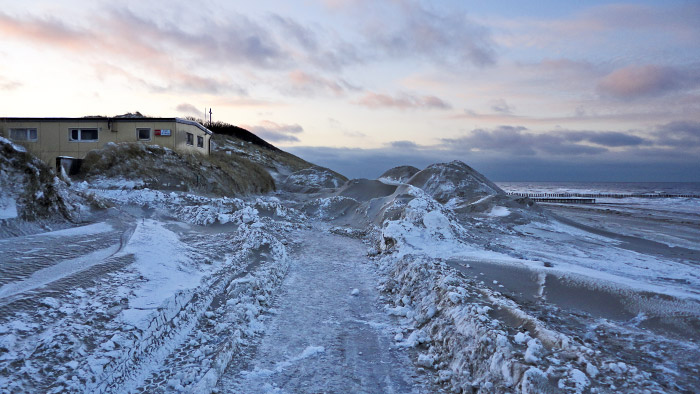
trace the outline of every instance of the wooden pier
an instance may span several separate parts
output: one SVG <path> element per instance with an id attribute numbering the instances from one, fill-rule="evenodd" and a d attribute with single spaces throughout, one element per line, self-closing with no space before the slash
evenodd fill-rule
<path id="1" fill-rule="evenodd" d="M 540 203 L 554 203 L 575 204 L 595 204 L 596 200 L 592 198 L 530 198 L 534 201 Z"/>

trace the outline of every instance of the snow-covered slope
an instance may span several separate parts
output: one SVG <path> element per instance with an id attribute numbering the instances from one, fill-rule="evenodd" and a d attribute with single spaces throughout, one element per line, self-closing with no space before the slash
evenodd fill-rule
<path id="1" fill-rule="evenodd" d="M 316 192 L 322 188 L 336 187 L 348 180 L 344 176 L 326 168 L 308 162 L 296 156 L 267 144 L 261 144 L 238 138 L 232 135 L 214 134 L 212 138 L 212 150 L 228 157 L 239 157 L 256 164 L 266 169 L 274 179 L 278 186 L 295 192 L 304 191 Z"/>
<path id="2" fill-rule="evenodd" d="M 384 182 L 391 183 L 405 183 L 412 177 L 417 173 L 421 171 L 417 168 L 412 166 L 399 166 L 388 170 L 381 175 L 378 179 Z"/>
<path id="3" fill-rule="evenodd" d="M 272 198 L 247 201 L 141 189 L 89 189 L 87 182 L 75 186 L 84 191 L 90 190 L 114 204 L 103 222 L 90 226 L 0 241 L 3 258 L 0 294 L 0 372 L 0 392 L 160 392 L 185 389 L 203 393 L 214 386 L 240 345 L 247 342 L 262 329 L 259 319 L 268 306 L 266 301 L 286 273 L 287 263 L 284 232 L 299 226 L 300 218 Z M 221 225 L 220 230 L 206 231 L 201 225 Z"/>
<path id="4" fill-rule="evenodd" d="M 239 155 L 229 155 L 216 151 L 208 156 L 181 153 L 156 145 L 147 145 L 139 143 L 108 143 L 103 148 L 90 151 L 86 156 L 76 179 L 93 183 L 114 184 L 113 180 L 123 180 L 139 186 L 153 189 L 194 191 L 224 196 L 237 196 L 254 193 L 264 193 L 274 190 L 275 186 L 273 179 L 265 168 Z"/>
<path id="5" fill-rule="evenodd" d="M 24 148 L 0 136 L 0 238 L 21 234 L 25 234 L 46 231 L 42 228 L 60 228 L 73 225 L 70 223 L 81 219 L 81 212 L 87 209 L 86 205 L 90 203 L 86 197 L 71 191 L 66 183 L 48 166 L 43 162 L 27 152 Z"/>
<path id="6" fill-rule="evenodd" d="M 440 203 L 445 203 L 455 198 L 463 200 L 470 203 L 487 196 L 500 195 L 506 194 L 500 188 L 481 174 L 462 162 L 458 161 L 454 161 L 449 163 L 440 163 L 431 165 L 415 174 L 406 182 L 423 190 Z"/>

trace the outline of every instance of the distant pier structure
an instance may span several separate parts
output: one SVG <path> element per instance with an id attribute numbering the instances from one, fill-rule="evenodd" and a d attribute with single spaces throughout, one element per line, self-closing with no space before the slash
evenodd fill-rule
<path id="1" fill-rule="evenodd" d="M 649 198 L 653 199 L 658 198 L 700 198 L 700 195 L 688 194 L 667 194 L 663 193 L 629 194 L 591 193 L 529 193 L 509 192 L 508 195 L 523 197 L 527 197 L 537 202 L 550 203 L 586 204 L 596 204 L 596 198 L 611 198 L 615 199 L 632 198 Z"/>

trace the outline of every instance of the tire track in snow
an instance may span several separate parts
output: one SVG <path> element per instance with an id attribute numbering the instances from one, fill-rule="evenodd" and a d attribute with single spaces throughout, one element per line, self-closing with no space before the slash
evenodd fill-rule
<path id="1" fill-rule="evenodd" d="M 105 248 L 96 250 L 86 254 L 72 258 L 63 260 L 44 268 L 38 270 L 31 274 L 28 278 L 18 281 L 6 284 L 0 288 L 0 299 L 5 299 L 0 302 L 0 307 L 6 305 L 14 300 L 16 296 L 38 288 L 86 270 L 96 265 L 105 263 L 123 249 L 134 231 L 135 225 L 131 224 L 120 235 L 119 243 L 110 245 Z M 51 242 L 50 238 L 47 242 Z"/>

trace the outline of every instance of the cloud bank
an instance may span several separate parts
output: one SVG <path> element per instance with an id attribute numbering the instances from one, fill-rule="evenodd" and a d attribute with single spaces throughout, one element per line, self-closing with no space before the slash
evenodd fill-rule
<path id="1" fill-rule="evenodd" d="M 299 142 L 297 135 L 304 131 L 300 125 L 296 124 L 280 124 L 266 120 L 257 125 L 242 125 L 241 127 L 250 131 L 257 135 L 259 137 L 270 142 Z"/>
<path id="2" fill-rule="evenodd" d="M 535 133 L 522 126 L 502 126 L 491 130 L 476 129 L 459 138 L 442 139 L 435 145 L 418 145 L 409 141 L 394 141 L 381 148 L 365 149 L 314 147 L 293 147 L 288 150 L 313 162 L 335 169 L 347 176 L 374 178 L 389 168 L 401 165 L 411 165 L 421 168 L 433 163 L 454 160 L 461 160 L 499 181 L 564 181 L 574 179 L 585 181 L 700 181 L 700 122 L 688 121 L 667 123 L 658 126 L 646 136 L 640 136 L 638 132 L 556 130 L 544 133 Z"/>

